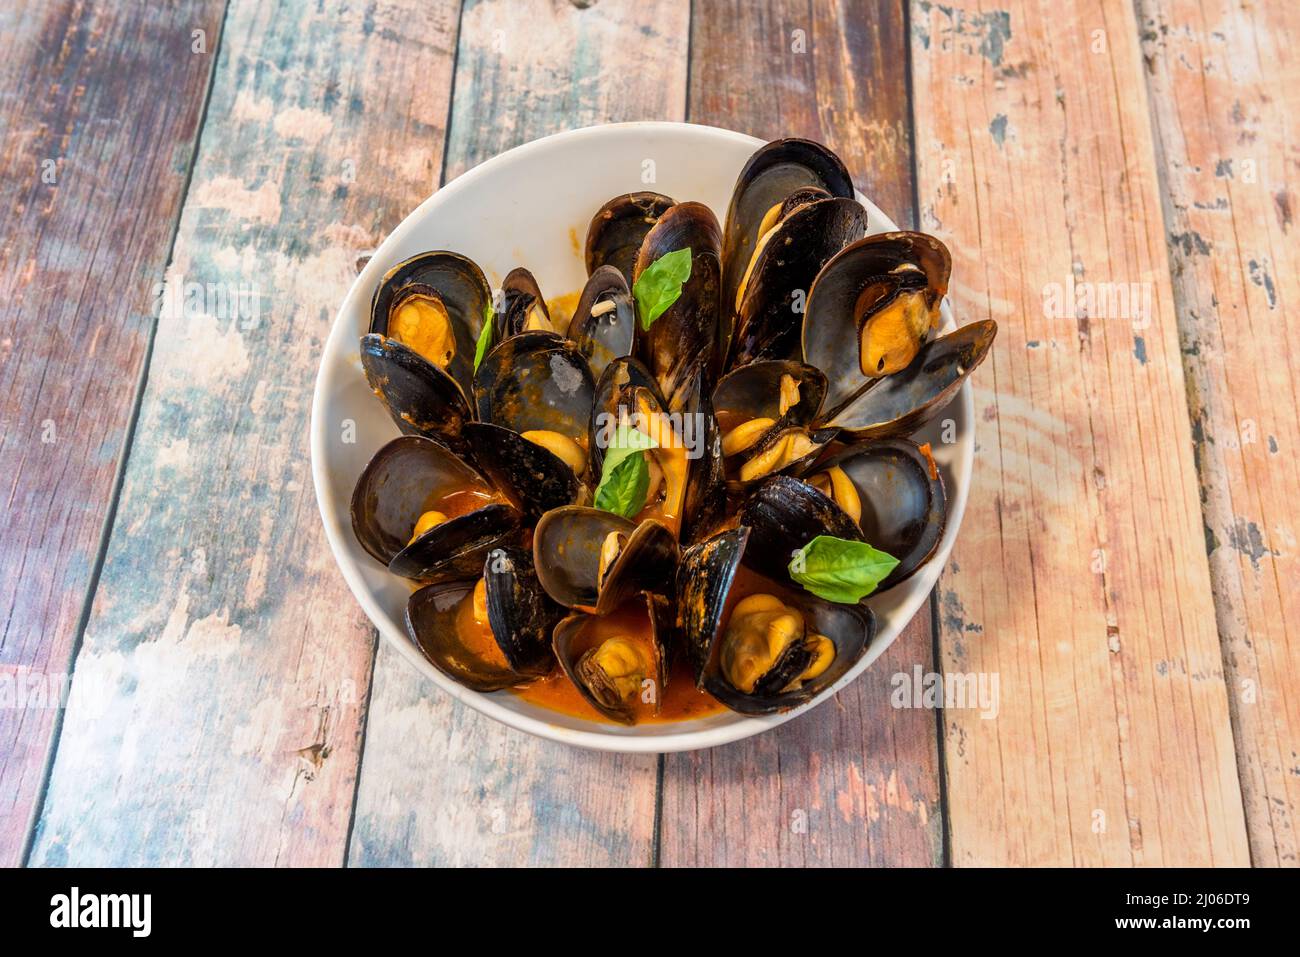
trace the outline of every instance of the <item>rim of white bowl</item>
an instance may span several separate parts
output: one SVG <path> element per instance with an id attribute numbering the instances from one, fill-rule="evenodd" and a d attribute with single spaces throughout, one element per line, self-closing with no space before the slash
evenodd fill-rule
<path id="1" fill-rule="evenodd" d="M 363 580 L 360 570 L 342 542 L 349 530 L 340 525 L 325 476 L 326 432 L 319 414 L 325 392 L 327 362 L 345 334 L 346 317 L 378 279 L 386 247 L 395 246 L 425 218 L 428 209 L 443 193 L 463 191 L 494 169 L 575 142 L 597 139 L 623 131 L 688 131 L 720 137 L 757 149 L 766 141 L 741 133 L 708 125 L 663 121 L 639 121 L 598 125 L 560 132 L 511 148 L 461 174 L 420 203 L 387 236 L 354 281 L 334 317 L 323 350 L 313 394 L 310 433 L 313 482 L 319 510 L 333 557 L 352 593 L 380 634 L 421 674 L 462 703 L 510 727 L 544 739 L 595 750 L 626 753 L 665 753 L 704 749 L 737 741 L 775 728 L 832 699 L 874 663 L 910 623 L 928 599 L 949 556 L 964 515 L 973 467 L 975 418 L 971 383 L 964 383 L 955 402 L 961 402 L 969 436 L 951 463 L 957 481 L 949 493 L 949 510 L 944 534 L 934 555 L 912 579 L 917 587 L 898 608 L 899 628 L 885 639 L 881 630 L 861 659 L 840 679 L 809 702 L 786 713 L 754 717 L 740 716 L 725 725 L 673 732 L 674 723 L 638 725 L 644 732 L 591 731 L 564 727 L 501 705 L 493 696 L 471 691 L 442 674 L 426 660 L 404 632 L 395 629 Z M 892 219 L 859 192 L 858 197 L 888 231 L 899 228 Z M 943 327 L 946 332 L 956 325 L 948 300 L 943 301 Z"/>

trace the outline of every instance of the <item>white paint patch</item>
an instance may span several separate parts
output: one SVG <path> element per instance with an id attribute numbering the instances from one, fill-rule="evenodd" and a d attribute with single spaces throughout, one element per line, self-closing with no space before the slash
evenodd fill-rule
<path id="1" fill-rule="evenodd" d="M 330 116 L 319 110 L 291 107 L 277 113 L 273 122 L 273 128 L 277 134 L 286 139 L 296 139 L 315 144 L 332 130 L 333 121 Z"/>
<path id="2" fill-rule="evenodd" d="M 271 119 L 274 113 L 273 101 L 268 97 L 259 97 L 249 91 L 240 91 L 237 95 L 231 110 L 231 117 L 238 122 L 255 123 L 263 123 Z"/>
<path id="3" fill-rule="evenodd" d="M 268 179 L 256 188 L 250 188 L 236 177 L 218 176 L 197 185 L 193 194 L 193 206 L 201 208 L 222 209 L 237 217 L 247 220 L 268 223 L 278 223 L 281 213 L 280 193 L 278 184 Z"/>

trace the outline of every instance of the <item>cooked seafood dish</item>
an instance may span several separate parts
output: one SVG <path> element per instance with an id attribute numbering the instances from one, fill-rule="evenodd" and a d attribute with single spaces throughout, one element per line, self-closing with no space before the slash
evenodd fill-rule
<path id="1" fill-rule="evenodd" d="M 475 692 L 511 693 L 558 712 L 621 724 L 694 719 L 729 709 L 749 716 L 786 711 L 814 699 L 849 671 L 873 642 L 877 624 L 865 598 L 900 584 L 933 558 L 949 511 L 944 484 L 929 447 L 910 438 L 941 412 L 992 347 L 997 325 L 986 320 L 939 334 L 952 260 L 945 245 L 932 236 L 904 230 L 867 235 L 871 225 L 841 159 L 820 143 L 784 138 L 758 149 L 739 174 L 723 223 L 708 206 L 645 191 L 619 195 L 594 212 L 582 249 L 588 278 L 570 315 L 564 315 L 523 265 L 506 275 L 495 295 L 478 264 L 452 251 L 428 251 L 398 264 L 377 284 L 359 353 L 366 380 L 402 434 L 379 449 L 356 482 L 350 514 L 356 539 L 370 556 L 412 584 L 404 621 L 411 640 L 439 671 Z"/>

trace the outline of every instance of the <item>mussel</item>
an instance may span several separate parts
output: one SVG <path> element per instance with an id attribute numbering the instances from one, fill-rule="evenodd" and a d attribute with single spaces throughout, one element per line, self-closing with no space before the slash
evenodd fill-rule
<path id="1" fill-rule="evenodd" d="M 629 288 L 633 281 L 633 268 L 645 236 L 665 212 L 676 203 L 669 197 L 655 192 L 644 191 L 619 195 L 606 203 L 595 213 L 587 231 L 584 257 L 588 275 L 594 275 L 602 266 L 609 265 L 620 272 Z"/>
<path id="2" fill-rule="evenodd" d="M 594 378 L 599 379 L 609 364 L 617 358 L 632 355 L 636 329 L 635 305 L 627 281 L 613 265 L 602 265 L 593 272 L 584 287 L 568 327 L 567 336 L 588 359 Z"/>
<path id="3" fill-rule="evenodd" d="M 784 359 L 799 354 L 802 315 L 811 286 L 826 263 L 847 245 L 862 238 L 867 228 L 867 213 L 858 201 L 806 189 L 795 193 L 774 210 L 773 222 L 761 224 L 754 251 L 737 287 L 734 302 L 729 304 L 736 318 L 731 344 L 730 366 L 734 368 L 762 358 Z"/>
<path id="4" fill-rule="evenodd" d="M 608 511 L 572 505 L 547 512 L 538 522 L 533 535 L 534 562 L 544 588 L 555 600 L 566 607 L 606 614 L 638 592 L 647 591 L 662 595 L 671 595 L 678 555 L 677 542 L 666 526 L 652 519 L 637 524 Z"/>
<path id="5" fill-rule="evenodd" d="M 687 249 L 691 250 L 691 271 L 677 299 L 637 338 L 638 355 L 654 376 L 671 412 L 681 407 L 683 389 L 688 388 L 693 378 L 702 373 L 710 382 L 716 375 L 723 345 L 719 339 L 721 229 L 712 211 L 702 203 L 686 202 L 674 205 L 662 214 L 644 238 L 636 259 L 633 274 L 633 285 L 650 266 L 669 253 Z"/>
<path id="6" fill-rule="evenodd" d="M 734 315 L 738 289 L 756 248 L 765 223 L 770 227 L 788 199 L 794 196 L 826 196 L 853 199 L 855 192 L 851 177 L 838 156 L 821 144 L 799 138 L 787 138 L 771 142 L 757 150 L 740 172 L 733 190 L 725 222 L 723 249 L 723 303 L 728 317 Z"/>
<path id="7" fill-rule="evenodd" d="M 536 279 L 530 271 L 523 267 L 517 267 L 507 274 L 502 283 L 499 299 L 500 307 L 494 319 L 493 336 L 494 343 L 524 332 L 557 332 L 545 300 Z"/>
<path id="8" fill-rule="evenodd" d="M 514 541 L 518 537 L 521 515 L 515 508 L 504 502 L 484 476 L 439 443 L 417 436 L 403 436 L 389 442 L 372 457 L 355 487 L 351 503 L 353 533 L 366 551 L 397 575 L 422 582 L 440 582 L 461 578 L 478 570 L 487 551 Z"/>
<path id="9" fill-rule="evenodd" d="M 540 587 L 529 552 L 513 548 L 497 548 L 486 554 L 481 578 L 428 585 L 412 594 L 407 604 L 406 623 L 409 636 L 433 665 L 453 679 L 479 692 L 521 686 L 551 673 L 554 663 L 551 647 L 551 633 L 565 613 Z"/>
<path id="10" fill-rule="evenodd" d="M 732 709 L 747 714 L 768 714 L 796 708 L 839 680 L 865 652 L 875 634 L 875 615 L 864 605 L 834 604 L 766 578 L 751 570 L 750 559 L 755 549 L 748 527 L 741 525 L 689 548 L 683 553 L 678 573 L 678 626 L 699 687 Z"/>
<path id="11" fill-rule="evenodd" d="M 367 380 L 403 433 L 437 438 L 454 446 L 461 445 L 460 428 L 471 417 L 467 399 L 470 393 L 476 345 L 492 296 L 481 270 L 470 260 L 455 253 L 439 251 L 422 254 L 404 261 L 385 274 L 372 299 L 369 333 L 361 338 L 360 355 Z"/>
<path id="12" fill-rule="evenodd" d="M 567 617 L 555 627 L 552 650 L 563 671 L 584 698 L 603 716 L 623 724 L 635 724 L 638 710 L 647 705 L 652 714 L 659 714 L 664 692 L 668 686 L 674 623 L 670 598 L 650 592 L 644 592 L 623 606 L 619 614 L 602 616 L 580 613 Z"/>
<path id="13" fill-rule="evenodd" d="M 837 434 L 836 429 L 812 429 L 811 424 L 819 412 L 826 390 L 826 377 L 815 367 L 791 360 L 767 360 L 752 363 L 733 370 L 719 381 L 712 400 L 721 435 L 721 449 L 731 481 L 739 488 L 748 487 L 770 475 L 798 470 L 815 459 Z"/>
<path id="14" fill-rule="evenodd" d="M 589 450 L 587 446 L 589 418 L 594 394 L 594 384 L 587 360 L 566 338 L 552 332 L 528 331 L 507 338 L 486 354 L 475 374 L 473 392 L 477 419 L 515 432 L 556 456 L 579 478 L 587 473 Z"/>

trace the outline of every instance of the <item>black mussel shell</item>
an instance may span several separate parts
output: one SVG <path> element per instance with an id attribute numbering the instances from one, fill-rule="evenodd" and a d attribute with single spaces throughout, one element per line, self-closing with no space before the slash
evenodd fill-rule
<path id="1" fill-rule="evenodd" d="M 633 281 L 632 274 L 635 261 L 645 236 L 665 212 L 676 203 L 671 198 L 655 192 L 644 191 L 617 196 L 602 206 L 595 214 L 588 228 L 585 245 L 585 259 L 588 275 L 593 275 L 601 266 L 610 265 L 620 272 L 629 288 Z"/>
<path id="2" fill-rule="evenodd" d="M 736 317 L 731 344 L 731 368 L 765 358 L 785 358 L 799 355 L 802 314 L 810 290 L 822 267 L 844 247 L 862 238 L 867 228 L 867 211 L 854 199 L 835 197 L 812 202 L 795 209 L 769 232 L 744 284 L 741 302 L 732 304 Z"/>
<path id="3" fill-rule="evenodd" d="M 566 614 L 565 609 L 553 601 L 542 587 L 533 565 L 532 552 L 519 548 L 496 548 L 488 553 L 483 567 L 489 623 L 496 642 L 513 670 L 520 674 L 543 675 L 552 670 L 551 634 L 555 626 Z"/>
<path id="4" fill-rule="evenodd" d="M 474 398 L 478 419 L 521 433 L 532 430 L 553 431 L 582 442 L 586 442 L 594 392 L 594 384 L 587 360 L 572 343 L 558 334 L 536 331 L 522 333 L 504 340 L 484 356 L 474 379 Z"/>
<path id="5" fill-rule="evenodd" d="M 855 541 L 865 541 L 860 527 L 832 499 L 805 482 L 786 475 L 776 475 L 760 484 L 740 508 L 740 523 L 750 528 L 750 546 L 747 552 L 747 563 L 764 575 L 776 581 L 791 583 L 788 567 L 794 553 L 820 534 Z"/>
<path id="6" fill-rule="evenodd" d="M 500 297 L 500 309 L 494 319 L 493 344 L 526 331 L 535 310 L 540 311 L 541 331 L 555 332 L 546 302 L 534 275 L 523 266 L 510 271 L 502 282 Z"/>
<path id="7" fill-rule="evenodd" d="M 691 543 L 710 535 L 724 518 L 726 509 L 726 486 L 721 444 L 721 433 L 706 385 L 710 380 L 704 370 L 700 369 L 688 380 L 678 396 L 683 442 L 688 448 L 688 471 L 680 537 L 682 542 Z"/>
<path id="8" fill-rule="evenodd" d="M 436 501 L 454 492 L 478 491 L 486 497 L 492 494 L 492 486 L 482 474 L 439 443 L 417 436 L 403 436 L 390 441 L 374 454 L 357 481 L 349 507 L 355 538 L 371 556 L 386 565 L 405 549 L 418 519 Z"/>
<path id="9" fill-rule="evenodd" d="M 580 612 L 565 618 L 554 629 L 553 652 L 566 676 L 593 707 L 610 720 L 629 725 L 635 723 L 633 710 L 620 702 L 611 702 L 597 693 L 583 677 L 583 662 L 586 655 L 594 651 L 598 645 L 586 632 L 597 617 Z M 668 683 L 673 625 L 671 604 L 665 596 L 644 592 L 639 599 L 645 603 L 650 623 L 649 631 L 656 687 L 654 711 L 659 714 L 664 690 Z"/>
<path id="10" fill-rule="evenodd" d="M 713 393 L 712 403 L 721 426 L 727 431 L 739 424 L 757 418 L 771 418 L 775 425 L 806 425 L 813 421 L 820 411 L 827 386 L 826 378 L 817 367 L 791 360 L 767 360 L 751 363 L 731 371 L 720 379 Z M 798 401 L 781 413 L 781 382 L 788 376 L 799 388 Z"/>
<path id="11" fill-rule="evenodd" d="M 970 374 L 987 356 L 997 332 L 996 321 L 981 320 L 966 325 L 923 346 L 914 361 L 902 371 L 869 382 L 861 391 L 839 407 L 824 414 L 819 424 L 844 430 L 860 440 L 911 435 L 935 417 L 947 406 Z"/>
<path id="12" fill-rule="evenodd" d="M 369 385 L 382 401 L 394 422 L 403 433 L 436 439 L 460 451 L 464 449 L 462 431 L 464 423 L 472 417 L 465 395 L 452 377 L 417 353 L 397 341 L 378 334 L 368 334 L 360 339 L 360 358 Z"/>
<path id="13" fill-rule="evenodd" d="M 828 637 L 836 646 L 835 660 L 823 674 L 791 692 L 782 690 L 806 668 L 811 656 L 801 647 L 791 646 L 747 694 L 733 687 L 721 672 L 720 659 L 730 595 L 740 565 L 749 565 L 757 545 L 744 524 L 685 550 L 678 570 L 678 627 L 696 677 L 696 684 L 729 708 L 740 713 L 755 715 L 785 712 L 806 703 L 842 677 L 858 661 L 875 636 L 874 614 L 864 605 L 838 605 L 773 582 L 769 591 L 801 611 L 808 629 Z"/>
<path id="14" fill-rule="evenodd" d="M 937 548 L 946 524 L 947 508 L 945 489 L 938 468 L 926 452 L 909 440 L 895 439 L 857 444 L 837 453 L 811 470 L 809 478 L 839 466 L 856 488 L 861 506 L 859 526 L 865 541 L 899 559 L 899 564 L 877 588 L 877 593 L 892 587 L 909 577 L 927 561 Z"/>
<path id="15" fill-rule="evenodd" d="M 551 597 L 566 607 L 592 609 L 604 615 L 636 592 L 649 591 L 663 595 L 671 595 L 678 554 L 676 542 L 671 532 L 661 523 L 651 520 L 636 524 L 611 512 L 579 506 L 569 506 L 547 512 L 537 523 L 533 536 L 534 562 L 541 583 Z M 601 548 L 611 533 L 618 533 L 624 540 L 621 549 L 602 579 L 600 575 Z"/>
<path id="16" fill-rule="evenodd" d="M 700 202 L 678 203 L 664 213 L 646 236 L 636 259 L 634 281 L 655 262 L 669 253 L 688 247 L 692 252 L 691 272 L 677 300 L 637 337 L 637 354 L 654 376 L 671 409 L 673 397 L 699 367 L 714 378 L 721 362 L 719 321 L 721 268 L 721 230 L 712 211 Z"/>
<path id="17" fill-rule="evenodd" d="M 636 328 L 636 312 L 632 294 L 623 275 L 613 265 L 604 265 L 593 272 L 584 287 L 567 331 L 568 337 L 589 360 L 593 376 L 598 380 L 611 362 L 619 357 L 630 356 L 633 352 Z"/>
<path id="18" fill-rule="evenodd" d="M 480 268 L 467 257 L 447 251 L 435 251 L 420 254 L 404 261 L 385 274 L 372 297 L 369 333 L 389 336 L 389 319 L 392 308 L 413 291 L 435 292 L 446 309 L 454 330 L 455 354 L 445 370 L 467 396 L 470 392 L 477 341 L 491 298 L 490 288 Z"/>
<path id="19" fill-rule="evenodd" d="M 480 569 L 487 553 L 494 548 L 515 542 L 519 537 L 521 515 L 512 506 L 498 503 L 491 503 L 465 515 L 451 519 L 430 529 L 399 552 L 389 564 L 389 571 L 415 581 L 432 582 L 460 579 L 475 573 Z"/>
<path id="20" fill-rule="evenodd" d="M 582 483 L 571 467 L 547 449 L 528 440 L 512 430 L 487 423 L 466 423 L 463 434 L 473 451 L 474 461 L 493 484 L 522 515 L 525 522 L 531 524 L 545 512 L 575 502 L 581 495 Z"/>
<path id="21" fill-rule="evenodd" d="M 771 207 L 783 202 L 798 190 L 811 186 L 837 197 L 854 198 L 855 192 L 851 178 L 841 159 L 825 146 L 808 140 L 789 138 L 768 143 L 753 154 L 741 171 L 732 192 L 724 230 L 722 303 L 728 317 L 733 313 L 737 290 L 753 253 L 762 221 Z"/>
<path id="22" fill-rule="evenodd" d="M 537 675 L 520 673 L 477 655 L 461 641 L 457 618 L 463 613 L 463 603 L 473 601 L 473 592 L 478 579 L 472 578 L 427 585 L 414 592 L 407 601 L 405 622 L 408 635 L 427 660 L 449 678 L 475 691 L 488 692 L 524 685 L 536 679 Z"/>
<path id="23" fill-rule="evenodd" d="M 630 418 L 636 411 L 636 404 L 633 397 L 636 389 L 647 389 L 658 410 L 667 407 L 653 376 L 639 360 L 625 356 L 614 360 L 605 369 L 596 385 L 589 424 L 589 444 L 592 475 L 599 477 L 603 461 L 604 449 L 612 436 L 624 411 Z"/>
<path id="24" fill-rule="evenodd" d="M 935 310 L 947 291 L 951 262 L 947 248 L 937 238 L 918 232 L 898 231 L 871 235 L 842 249 L 819 273 L 808 294 L 801 335 L 803 359 L 821 369 L 828 377 L 829 387 L 825 402 L 827 410 L 838 408 L 875 379 L 864 375 L 861 364 L 861 326 L 903 291 L 924 292 L 926 300 Z M 868 288 L 882 288 L 895 290 L 869 307 L 860 302 Z"/>

